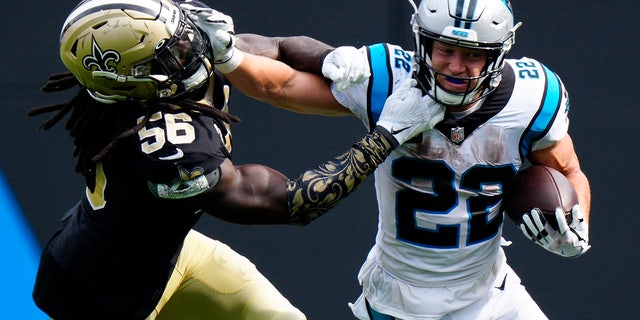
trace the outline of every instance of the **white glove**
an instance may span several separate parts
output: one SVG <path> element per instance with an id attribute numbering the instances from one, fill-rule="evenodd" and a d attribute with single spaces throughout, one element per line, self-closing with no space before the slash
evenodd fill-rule
<path id="1" fill-rule="evenodd" d="M 186 3 L 180 4 L 180 6 L 187 14 L 193 23 L 205 32 L 209 39 L 214 59 L 214 67 L 223 73 L 227 73 L 236 69 L 241 62 L 243 57 L 242 52 L 235 48 L 234 26 L 233 19 L 229 16 L 213 9 L 205 7 L 199 7 Z"/>
<path id="2" fill-rule="evenodd" d="M 584 215 L 579 205 L 575 205 L 572 209 L 572 220 L 571 225 L 568 225 L 563 211 L 560 207 L 555 210 L 555 217 L 558 222 L 558 231 L 550 226 L 539 209 L 535 208 L 528 214 L 523 214 L 523 223 L 520 224 L 520 228 L 526 237 L 533 241 L 547 250 L 554 253 L 567 258 L 580 256 L 590 249 L 588 225 L 584 219 Z"/>
<path id="3" fill-rule="evenodd" d="M 414 78 L 406 79 L 387 99 L 377 124 L 383 127 L 392 134 L 399 144 L 402 144 L 413 137 L 422 132 L 432 129 L 437 123 L 443 119 L 445 110 L 444 106 L 435 102 L 432 98 L 427 95 L 423 96 L 421 90 L 416 88 L 417 82 Z"/>
<path id="4" fill-rule="evenodd" d="M 343 91 L 352 85 L 361 83 L 370 77 L 370 72 L 367 58 L 364 51 L 351 46 L 341 46 L 330 52 L 323 60 L 322 71 L 323 75 L 334 82 L 338 90 Z"/>

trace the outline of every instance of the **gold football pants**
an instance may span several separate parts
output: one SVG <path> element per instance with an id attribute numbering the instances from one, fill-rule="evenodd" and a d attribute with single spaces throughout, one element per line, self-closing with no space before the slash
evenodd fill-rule
<path id="1" fill-rule="evenodd" d="M 256 269 L 255 265 L 223 243 L 209 238 L 193 230 L 187 236 L 175 267 L 159 303 L 147 320 L 183 319 L 188 320 L 202 319 L 213 320 L 236 320 L 240 319 L 253 320 L 305 320 L 305 315 L 295 307 Z"/>

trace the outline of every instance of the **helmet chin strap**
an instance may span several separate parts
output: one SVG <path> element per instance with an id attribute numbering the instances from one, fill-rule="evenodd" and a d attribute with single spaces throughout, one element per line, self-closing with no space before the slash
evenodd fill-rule
<path id="1" fill-rule="evenodd" d="M 196 71 L 192 75 L 185 79 L 180 80 L 183 90 L 182 92 L 178 92 L 178 86 L 174 83 L 167 88 L 160 90 L 158 90 L 157 95 L 160 98 L 168 98 L 181 93 L 192 91 L 198 88 L 207 82 L 212 73 L 211 63 L 210 63 L 208 58 L 203 57 L 199 60 L 201 61 L 200 65 Z"/>
<path id="2" fill-rule="evenodd" d="M 485 96 L 486 88 L 488 84 L 486 80 L 486 76 L 478 78 L 474 88 L 471 87 L 472 79 L 466 79 L 467 85 L 464 92 L 453 92 L 442 87 L 440 85 L 437 80 L 438 75 L 445 78 L 449 76 L 445 74 L 436 72 L 435 70 L 429 67 L 427 73 L 430 78 L 430 82 L 432 83 L 431 88 L 428 93 L 433 99 L 445 105 L 459 107 L 468 105 L 473 103 Z"/>
<path id="3" fill-rule="evenodd" d="M 470 92 L 466 92 L 463 94 L 458 94 L 450 92 L 442 88 L 437 84 L 433 87 L 433 96 L 435 100 L 440 102 L 446 105 L 453 106 L 463 106 L 471 103 L 473 96 L 471 96 L 471 93 L 478 93 L 474 91 Z"/>
<path id="4" fill-rule="evenodd" d="M 144 82 L 155 81 L 148 78 L 139 78 L 132 76 L 125 75 L 121 75 L 106 71 L 102 71 L 96 70 L 91 73 L 93 78 L 101 78 L 123 83 L 128 82 Z M 97 101 L 106 104 L 112 104 L 116 103 L 120 101 L 125 101 L 130 99 L 129 97 L 122 95 L 118 95 L 116 94 L 112 95 L 104 94 L 94 90 L 87 89 L 87 91 L 92 98 Z"/>
<path id="5" fill-rule="evenodd" d="M 119 95 L 105 95 L 98 92 L 87 89 L 86 88 L 87 93 L 95 100 L 101 103 L 108 104 L 114 104 L 120 101 L 124 101 L 127 100 L 127 97 Z"/>
<path id="6" fill-rule="evenodd" d="M 190 77 L 183 80 L 180 82 L 183 84 L 185 91 L 190 91 L 197 88 L 206 82 L 210 74 L 209 69 L 203 64 L 201 64 L 197 71 L 193 73 Z"/>
<path id="7" fill-rule="evenodd" d="M 196 89 L 206 82 L 211 74 L 211 64 L 207 58 L 203 58 L 199 68 L 189 77 L 180 81 L 183 87 L 185 92 L 191 91 Z M 151 75 L 147 77 L 138 77 L 123 75 L 119 75 L 111 72 L 103 71 L 93 71 L 91 75 L 95 78 L 105 78 L 112 81 L 123 82 L 146 82 L 150 81 L 162 83 L 167 81 L 168 77 L 165 75 Z M 121 101 L 129 99 L 125 96 L 121 95 L 106 95 L 96 91 L 91 90 L 87 90 L 92 98 L 102 103 L 111 104 Z M 156 95 L 159 98 L 168 98 L 178 94 L 178 86 L 174 83 L 162 89 L 157 90 Z"/>
<path id="8" fill-rule="evenodd" d="M 437 101 L 448 106 L 458 106 L 458 107 L 470 105 L 480 100 L 493 91 L 486 86 L 490 84 L 486 80 L 486 79 L 478 84 L 477 87 L 471 90 L 467 88 L 464 93 L 460 93 L 452 92 L 443 88 L 435 81 L 435 76 L 434 79 L 435 84 L 429 94 Z M 498 79 L 493 79 L 488 81 L 497 84 L 501 81 Z"/>

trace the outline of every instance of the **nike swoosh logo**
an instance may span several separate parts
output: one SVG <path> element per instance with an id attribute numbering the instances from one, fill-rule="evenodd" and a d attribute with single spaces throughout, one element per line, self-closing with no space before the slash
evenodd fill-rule
<path id="1" fill-rule="evenodd" d="M 506 282 L 507 275 L 506 274 L 500 286 L 497 286 L 496 288 L 502 291 L 504 291 Z"/>
<path id="2" fill-rule="evenodd" d="M 406 127 L 401 129 L 395 130 L 392 128 L 391 128 L 390 132 L 393 136 L 394 135 L 401 132 L 406 130 L 410 128 L 411 127 Z"/>
<path id="3" fill-rule="evenodd" d="M 183 151 L 181 149 L 177 148 L 176 147 L 176 152 L 175 154 L 164 157 L 160 157 L 157 159 L 164 160 L 174 160 L 182 158 L 184 155 Z"/>

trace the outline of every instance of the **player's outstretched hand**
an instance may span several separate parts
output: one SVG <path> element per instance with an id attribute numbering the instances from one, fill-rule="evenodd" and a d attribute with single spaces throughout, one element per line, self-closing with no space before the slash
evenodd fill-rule
<path id="1" fill-rule="evenodd" d="M 206 7 L 199 7 L 188 3 L 184 3 L 179 6 L 186 12 L 188 16 L 194 24 L 205 32 L 209 39 L 216 69 L 223 73 L 227 73 L 235 70 L 242 60 L 242 53 L 235 48 L 234 23 L 231 17 L 214 9 Z"/>
<path id="2" fill-rule="evenodd" d="M 370 77 L 370 71 L 366 56 L 364 51 L 351 46 L 341 46 L 332 51 L 323 59 L 322 72 L 325 77 L 331 80 L 335 83 L 338 90 L 343 91 L 355 84 L 361 83 Z"/>
<path id="3" fill-rule="evenodd" d="M 383 127 L 392 134 L 399 144 L 402 144 L 413 137 L 422 132 L 432 129 L 437 123 L 443 119 L 445 108 L 427 95 L 423 96 L 421 90 L 416 88 L 417 82 L 415 79 L 411 78 L 406 80 L 388 97 L 386 101 L 379 119 L 377 125 Z"/>
<path id="4" fill-rule="evenodd" d="M 568 224 L 563 211 L 560 207 L 555 210 L 555 216 L 558 223 L 558 230 L 556 230 L 548 223 L 539 209 L 535 208 L 528 214 L 523 214 L 523 223 L 519 226 L 525 236 L 547 250 L 554 253 L 567 258 L 577 257 L 589 250 L 590 246 L 589 244 L 588 225 L 584 219 L 584 215 L 579 205 L 575 205 L 572 209 L 572 221 L 570 225 Z"/>

